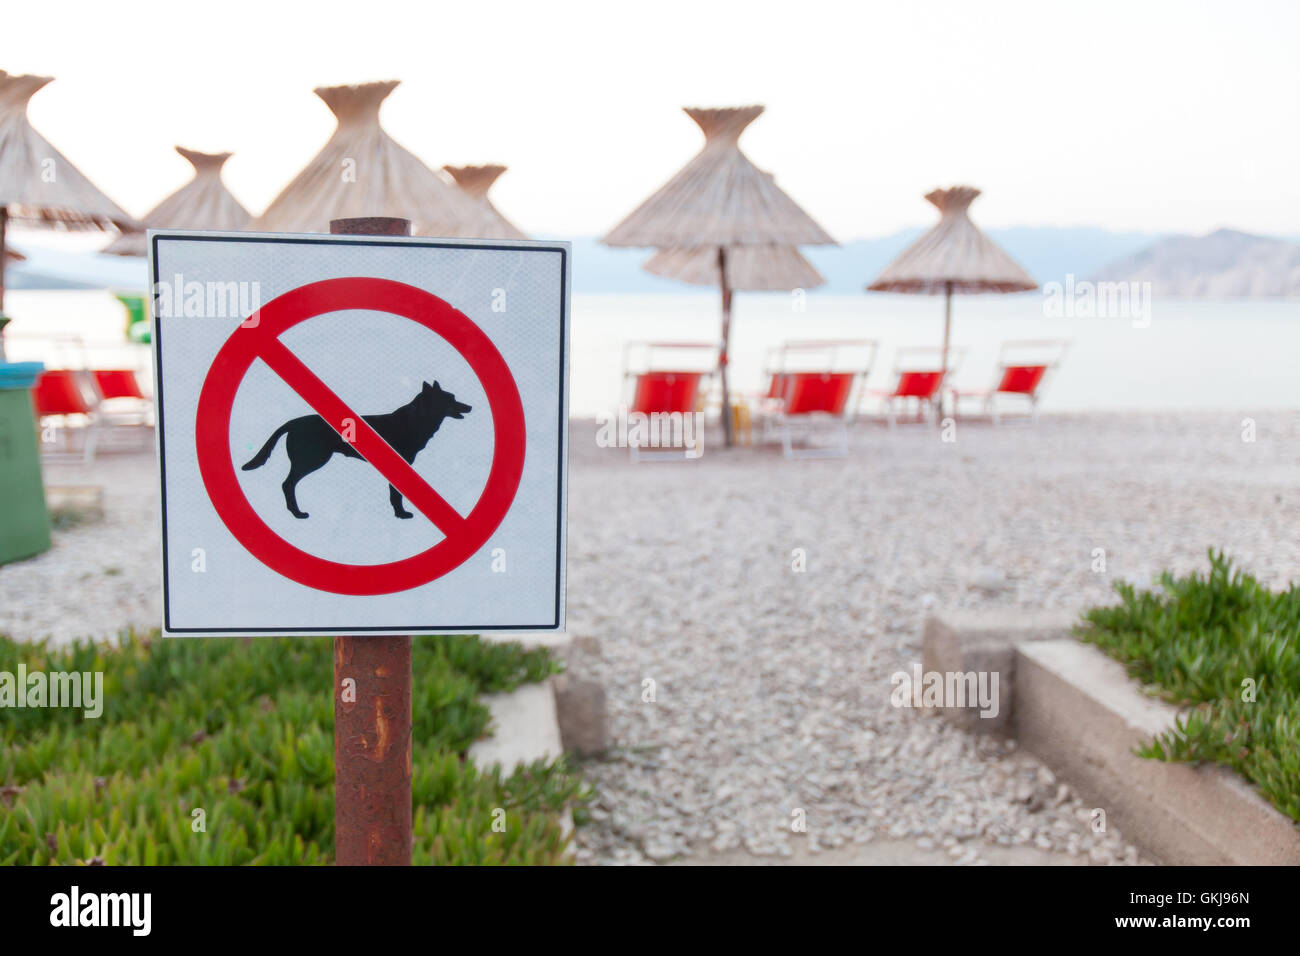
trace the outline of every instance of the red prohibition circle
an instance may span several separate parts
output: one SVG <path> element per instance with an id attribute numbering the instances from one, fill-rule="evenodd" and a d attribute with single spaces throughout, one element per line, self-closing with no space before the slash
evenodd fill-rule
<path id="1" fill-rule="evenodd" d="M 236 329 L 217 354 L 201 388 L 196 417 L 196 450 L 201 477 L 216 511 L 236 539 L 262 563 L 285 577 L 315 589 L 350 595 L 381 595 L 422 586 L 461 565 L 487 542 L 510 509 L 521 479 L 525 454 L 525 420 L 518 388 L 503 357 L 485 333 L 460 311 L 425 290 L 391 280 L 362 277 L 327 279 L 302 286 L 273 299 Z M 480 380 L 488 399 L 494 427 L 493 461 L 485 487 L 473 510 L 462 520 L 447 508 L 456 526 L 442 528 L 444 539 L 422 553 L 393 562 L 371 565 L 354 565 L 327 560 L 295 547 L 272 530 L 252 507 L 239 484 L 231 452 L 230 425 L 235 395 L 255 359 L 276 355 L 298 362 L 277 337 L 290 328 L 316 316 L 342 310 L 382 311 L 408 318 L 441 336 L 459 352 Z M 302 365 L 301 369 L 316 384 L 321 385 Z"/>

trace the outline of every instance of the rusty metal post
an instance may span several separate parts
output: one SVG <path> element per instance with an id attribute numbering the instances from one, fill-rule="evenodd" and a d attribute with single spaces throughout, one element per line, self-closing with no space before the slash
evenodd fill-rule
<path id="1" fill-rule="evenodd" d="M 411 865 L 413 843 L 411 775 L 412 725 L 412 639 L 408 636 L 372 637 L 339 637 L 334 638 L 335 764 L 335 858 L 338 865 Z M 333 220 L 330 224 L 331 234 L 410 235 L 410 220 L 382 217 Z"/>

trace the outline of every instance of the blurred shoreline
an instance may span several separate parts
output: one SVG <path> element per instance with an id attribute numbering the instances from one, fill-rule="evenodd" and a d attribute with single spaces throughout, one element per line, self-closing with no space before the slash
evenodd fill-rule
<path id="1" fill-rule="evenodd" d="M 1300 408 L 1291 359 L 1300 349 L 1300 311 L 1294 302 L 1238 300 L 1153 300 L 1147 326 L 1139 318 L 1050 318 L 1042 293 L 1008 296 L 963 296 L 954 301 L 953 345 L 966 353 L 951 379 L 958 388 L 989 388 L 995 376 L 997 355 L 1002 342 L 1025 339 L 1068 339 L 1073 343 L 1060 368 L 1046 386 L 1041 407 L 1045 412 L 1273 410 Z M 741 294 L 736 297 L 731 369 L 733 388 L 748 395 L 764 388 L 764 353 L 786 340 L 877 338 L 882 346 L 866 387 L 881 390 L 891 385 L 894 354 L 898 347 L 939 344 L 942 332 L 942 300 L 931 296 L 874 295 L 842 296 L 810 294 L 801 301 L 788 294 Z M 577 294 L 572 308 L 571 416 L 589 418 L 614 411 L 625 399 L 623 347 L 633 341 L 716 341 L 718 324 L 717 294 Z M 8 308 L 14 319 L 6 338 L 10 360 L 41 359 L 54 368 L 123 363 L 146 373 L 152 364 L 148 349 L 124 342 L 125 309 L 105 291 L 12 291 Z M 50 337 L 76 336 L 105 346 L 86 356 L 70 338 L 51 348 Z"/>

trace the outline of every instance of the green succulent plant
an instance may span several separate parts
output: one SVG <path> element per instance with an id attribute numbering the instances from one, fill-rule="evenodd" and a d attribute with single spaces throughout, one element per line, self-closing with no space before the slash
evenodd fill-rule
<path id="1" fill-rule="evenodd" d="M 1220 553 L 1211 551 L 1209 573 L 1179 578 L 1163 573 L 1156 591 L 1140 591 L 1128 584 L 1116 584 L 1120 604 L 1088 611 L 1077 635 L 1125 664 L 1130 675 L 1153 688 L 1163 699 L 1189 708 L 1173 727 L 1137 751 L 1143 756 L 1159 760 L 1224 764 L 1251 781 L 1280 811 L 1300 822 L 1300 585 L 1281 592 L 1270 591 Z"/>
<path id="2" fill-rule="evenodd" d="M 21 660 L 29 670 L 104 672 L 103 716 L 88 720 L 81 709 L 0 708 L 0 864 L 329 864 L 333 854 L 333 665 L 330 641 L 316 638 L 166 640 L 127 632 L 119 642 L 58 647 L 0 639 L 0 670 L 14 671 Z M 465 756 L 470 744 L 489 731 L 489 712 L 479 697 L 544 679 L 559 667 L 545 651 L 455 636 L 416 638 L 413 643 L 413 780 L 415 862 L 429 864 L 561 864 L 569 861 L 564 813 L 590 799 L 584 783 L 562 758 L 503 775 L 497 767 L 478 768 Z"/>

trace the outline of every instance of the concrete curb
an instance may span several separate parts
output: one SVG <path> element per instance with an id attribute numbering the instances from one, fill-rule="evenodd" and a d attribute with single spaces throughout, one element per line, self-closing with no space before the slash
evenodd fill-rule
<path id="1" fill-rule="evenodd" d="M 539 759 L 553 760 L 563 754 L 552 682 L 548 680 L 539 683 L 525 684 L 510 693 L 484 695 L 483 701 L 490 709 L 494 736 L 477 741 L 470 746 L 469 755 L 479 766 L 500 765 L 504 773 L 509 774 L 518 765 L 531 763 Z"/>
<path id="2" fill-rule="evenodd" d="M 530 764 L 540 759 L 552 760 L 563 754 L 553 686 L 550 679 L 539 683 L 525 684 L 510 693 L 484 695 L 483 699 L 491 714 L 493 736 L 471 744 L 468 755 L 480 768 L 499 764 L 503 774 L 508 775 L 518 766 Z M 572 813 L 567 807 L 560 815 L 561 832 L 567 838 L 571 838 L 574 828 Z M 565 855 L 570 859 L 575 855 L 575 848 L 571 840 Z"/>
<path id="3" fill-rule="evenodd" d="M 571 670 L 574 657 L 583 654 L 599 654 L 598 642 L 594 638 L 565 635 L 484 635 L 485 639 L 498 642 L 517 642 L 528 648 L 545 647 L 565 662 L 567 670 L 539 684 L 523 685 L 511 694 L 484 695 L 491 714 L 494 736 L 472 744 L 468 754 L 480 767 L 498 763 L 507 775 L 519 765 L 542 759 L 554 759 L 570 751 L 581 757 L 601 752 L 608 746 L 605 691 L 599 684 L 574 677 Z M 566 810 L 560 818 L 566 838 L 574 832 L 572 810 Z M 577 850 L 570 841 L 568 854 L 571 859 Z"/>
<path id="4" fill-rule="evenodd" d="M 1150 855 L 1163 863 L 1186 865 L 1300 865 L 1300 830 L 1231 769 L 1215 765 L 1194 765 L 1143 759 L 1133 749 L 1173 726 L 1179 708 L 1143 694 L 1121 665 L 1094 647 L 1069 639 L 1017 645 L 1015 731 L 1021 744 L 1073 785 L 1079 794 L 1107 812 L 1107 820 Z"/>
<path id="5" fill-rule="evenodd" d="M 561 750 L 583 758 L 602 754 L 609 746 L 607 696 L 602 684 L 582 677 L 584 659 L 600 656 L 600 641 L 591 635 L 557 634 L 484 634 L 483 639 L 499 643 L 518 643 L 528 649 L 545 648 L 564 663 L 565 671 L 549 679 L 553 696 L 553 714 L 558 723 Z"/>
<path id="6" fill-rule="evenodd" d="M 1266 801 L 1246 780 L 1224 766 L 1169 763 L 1137 757 L 1133 750 L 1174 725 L 1179 709 L 1143 693 L 1120 663 L 1070 635 L 1075 618 L 1042 613 L 943 611 L 926 619 L 923 640 L 923 669 L 943 673 L 998 672 L 1002 707 L 996 719 L 981 719 L 975 708 L 945 709 L 944 714 L 974 732 L 1006 731 L 1065 780 L 1087 801 L 1106 811 L 1108 821 L 1157 862 L 1184 865 L 1300 865 L 1300 828 Z"/>
<path id="7" fill-rule="evenodd" d="M 976 708 L 946 710 L 949 719 L 976 733 L 1010 732 L 1014 718 L 1016 689 L 1016 645 L 1025 641 L 1057 639 L 1069 636 L 1078 616 L 1056 611 L 994 610 L 979 611 L 962 609 L 943 611 L 929 615 L 924 622 L 922 664 L 925 673 L 998 673 L 999 708 L 996 716 L 982 718 Z"/>

